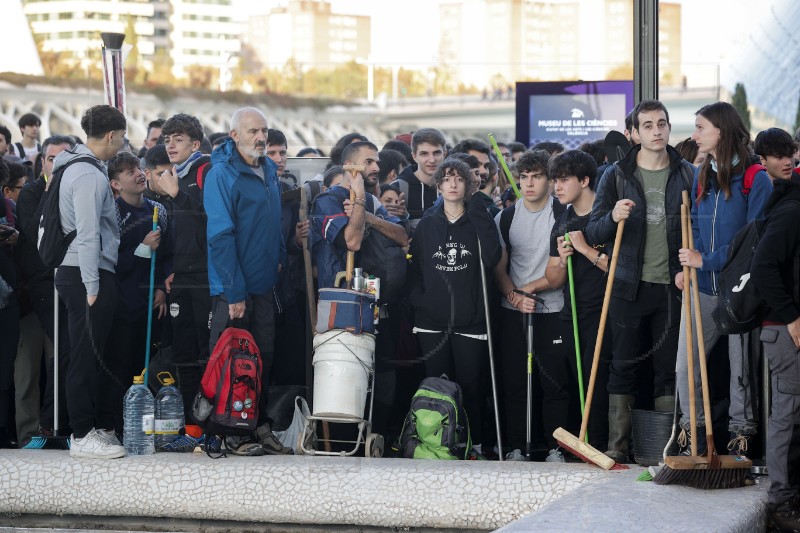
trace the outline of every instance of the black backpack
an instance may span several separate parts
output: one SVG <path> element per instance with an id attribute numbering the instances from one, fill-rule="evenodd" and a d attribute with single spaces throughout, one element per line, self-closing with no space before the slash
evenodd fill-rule
<path id="1" fill-rule="evenodd" d="M 751 279 L 752 261 L 760 240 L 767 226 L 769 218 L 755 220 L 744 227 L 736 234 L 730 245 L 726 262 L 718 277 L 718 305 L 712 313 L 712 317 L 721 333 L 726 335 L 747 333 L 761 325 L 769 309 Z"/>
<path id="2" fill-rule="evenodd" d="M 510 240 L 510 229 L 513 219 L 515 211 L 516 203 L 515 203 L 501 211 L 499 225 L 500 232 L 503 239 L 508 257 L 510 258 L 512 246 Z M 553 198 L 552 203 L 552 207 L 554 218 L 557 222 L 568 207 L 566 205 L 562 205 L 557 198 Z"/>
<path id="3" fill-rule="evenodd" d="M 49 269 L 57 268 L 63 261 L 70 245 L 77 233 L 75 229 L 65 235 L 61 224 L 59 202 L 61 179 L 66 168 L 76 163 L 90 163 L 102 172 L 105 172 L 101 162 L 90 156 L 81 156 L 73 159 L 57 169 L 50 178 L 50 184 L 41 201 L 42 213 L 39 226 L 39 232 L 38 249 L 40 257 L 44 266 Z"/>
<path id="4" fill-rule="evenodd" d="M 364 272 L 380 279 L 380 303 L 392 303 L 398 301 L 404 292 L 407 264 L 406 253 L 400 245 L 373 228 L 367 226 L 361 246 L 356 258 L 356 265 L 362 268 Z M 373 195 L 367 195 L 366 208 L 374 214 L 376 208 Z"/>

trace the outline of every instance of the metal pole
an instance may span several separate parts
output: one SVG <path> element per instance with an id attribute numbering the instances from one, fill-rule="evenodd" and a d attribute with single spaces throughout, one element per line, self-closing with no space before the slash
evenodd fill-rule
<path id="1" fill-rule="evenodd" d="M 634 26 L 633 30 L 634 70 L 634 103 L 649 99 L 658 99 L 658 0 L 634 0 Z"/>
<path id="2" fill-rule="evenodd" d="M 104 88 L 106 103 L 111 106 L 117 109 L 124 114 L 126 113 L 126 102 L 122 51 L 121 49 L 126 35 L 119 33 L 113 33 L 107 32 L 100 35 L 103 41 L 102 55 L 103 57 L 104 81 Z"/>

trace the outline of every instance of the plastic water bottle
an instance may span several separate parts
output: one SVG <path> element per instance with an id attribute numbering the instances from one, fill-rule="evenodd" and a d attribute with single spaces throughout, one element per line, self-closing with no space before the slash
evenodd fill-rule
<path id="1" fill-rule="evenodd" d="M 129 455 L 148 455 L 154 453 L 154 438 L 153 434 L 154 424 L 154 397 L 144 382 L 144 374 L 133 378 L 133 384 L 126 393 L 123 402 L 123 413 L 124 423 L 123 446 Z"/>
<path id="2" fill-rule="evenodd" d="M 184 426 L 184 407 L 181 393 L 175 385 L 175 381 L 168 372 L 161 372 L 158 377 L 163 386 L 155 397 L 155 444 L 156 450 L 160 450 L 165 445 L 175 440 L 179 435 Z M 162 375 L 167 376 L 162 379 Z"/>

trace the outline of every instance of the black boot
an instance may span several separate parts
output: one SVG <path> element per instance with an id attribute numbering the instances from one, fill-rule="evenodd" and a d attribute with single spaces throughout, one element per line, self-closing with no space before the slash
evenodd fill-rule
<path id="1" fill-rule="evenodd" d="M 768 510 L 769 516 L 769 526 L 783 532 L 800 532 L 800 498 L 795 497 L 780 505 L 776 506 L 770 505 Z"/>
<path id="2" fill-rule="evenodd" d="M 681 448 L 680 456 L 692 456 L 691 443 L 691 433 L 690 429 L 686 428 L 681 430 L 681 434 L 678 439 L 678 442 Z M 705 428 L 704 426 L 697 426 L 697 436 L 698 456 L 705 455 L 707 447 L 707 442 Z"/>
<path id="3" fill-rule="evenodd" d="M 630 409 L 635 400 L 635 396 L 631 395 L 625 395 L 609 394 L 609 410 L 608 414 L 609 424 L 609 436 L 608 449 L 604 454 L 621 464 L 626 464 L 630 462 L 629 445 L 631 430 L 631 416 Z"/>

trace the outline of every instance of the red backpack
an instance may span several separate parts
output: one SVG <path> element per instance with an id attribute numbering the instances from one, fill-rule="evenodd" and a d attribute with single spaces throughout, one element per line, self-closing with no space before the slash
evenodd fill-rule
<path id="1" fill-rule="evenodd" d="M 746 200 L 752 188 L 752 186 L 756 174 L 761 171 L 767 171 L 766 167 L 760 164 L 753 164 L 746 168 L 743 179 L 742 194 Z M 704 192 L 698 181 L 696 198 L 699 199 L 703 196 Z"/>
<path id="2" fill-rule="evenodd" d="M 194 401 L 193 412 L 194 417 L 208 435 L 231 436 L 250 436 L 257 427 L 259 399 L 261 392 L 261 381 L 262 363 L 259 350 L 251 334 L 245 330 L 231 327 L 224 330 L 216 344 L 205 369 L 198 393 Z"/>

